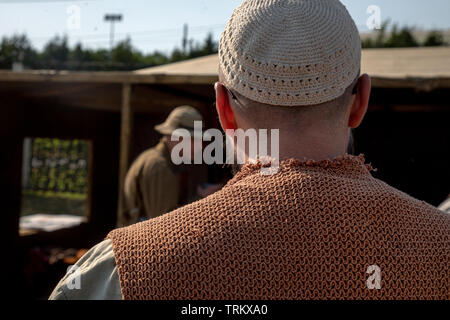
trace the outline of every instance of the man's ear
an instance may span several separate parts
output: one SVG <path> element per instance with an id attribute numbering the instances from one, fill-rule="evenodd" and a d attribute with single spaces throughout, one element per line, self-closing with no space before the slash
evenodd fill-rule
<path id="1" fill-rule="evenodd" d="M 350 114 L 348 122 L 348 126 L 353 129 L 358 127 L 361 123 L 367 111 L 368 107 L 371 89 L 371 79 L 369 75 L 363 74 L 358 80 L 357 88 L 357 92 L 353 99 L 352 98 L 353 102 L 350 110 Z"/>
<path id="2" fill-rule="evenodd" d="M 230 98 L 227 89 L 219 82 L 215 83 L 216 103 L 216 108 L 219 118 L 222 127 L 224 131 L 231 129 L 236 130 L 237 128 L 235 117 L 232 109 L 230 103 Z"/>

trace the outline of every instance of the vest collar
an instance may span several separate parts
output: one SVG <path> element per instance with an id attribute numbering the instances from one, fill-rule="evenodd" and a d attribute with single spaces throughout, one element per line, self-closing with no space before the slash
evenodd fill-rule
<path id="1" fill-rule="evenodd" d="M 366 163 L 364 154 L 358 156 L 346 154 L 333 159 L 313 160 L 306 159 L 302 160 L 292 158 L 281 160 L 279 163 L 279 171 L 275 174 L 282 174 L 291 170 L 316 171 L 326 172 L 332 174 L 345 175 L 354 177 L 361 176 L 371 177 L 370 171 L 378 171 L 370 163 Z M 247 176 L 259 173 L 262 168 L 271 166 L 271 161 L 266 162 L 256 161 L 257 162 L 245 164 L 241 169 L 228 183 L 228 185 L 243 179 Z"/>

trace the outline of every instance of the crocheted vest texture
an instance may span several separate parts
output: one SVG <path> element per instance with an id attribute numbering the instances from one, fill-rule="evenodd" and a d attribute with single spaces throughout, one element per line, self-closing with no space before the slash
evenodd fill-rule
<path id="1" fill-rule="evenodd" d="M 279 172 L 273 175 L 261 175 L 261 164 L 248 164 L 220 191 L 204 199 L 148 221 L 112 231 L 108 236 L 112 241 L 122 291 L 123 299 L 243 299 L 247 300 L 276 299 L 450 299 L 449 279 L 450 251 L 450 217 L 425 202 L 417 200 L 372 177 L 370 165 L 365 164 L 363 157 L 345 156 L 334 160 L 300 162 L 292 159 L 281 162 Z"/>

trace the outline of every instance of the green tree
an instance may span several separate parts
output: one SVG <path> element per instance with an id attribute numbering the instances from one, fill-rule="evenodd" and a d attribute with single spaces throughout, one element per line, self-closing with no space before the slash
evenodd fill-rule
<path id="1" fill-rule="evenodd" d="M 194 44 L 192 40 L 190 43 L 190 48 L 189 52 L 186 57 L 188 59 L 199 57 L 212 54 L 217 53 L 218 49 L 218 44 L 214 41 L 212 33 L 209 33 L 202 44 Z"/>
<path id="2" fill-rule="evenodd" d="M 131 70 L 164 64 L 212 54 L 217 52 L 217 43 L 214 39 L 212 34 L 208 34 L 204 41 L 200 43 L 196 43 L 191 39 L 189 42 L 189 50 L 185 53 L 176 48 L 168 55 L 158 51 L 145 55 L 133 47 L 130 38 L 118 43 L 111 51 L 104 49 L 91 49 L 85 48 L 79 43 L 72 48 L 69 47 L 67 36 L 60 37 L 56 36 L 49 41 L 45 46 L 43 50 L 39 53 L 32 48 L 30 43 L 25 36 L 15 36 L 11 38 L 4 38 L 0 46 L 0 68 L 6 69 L 10 69 L 13 62 L 18 61 L 22 58 L 27 67 L 34 69 L 79 70 Z"/>
<path id="3" fill-rule="evenodd" d="M 386 39 L 386 35 L 387 31 L 390 21 L 388 20 L 387 20 L 383 22 L 380 28 L 376 32 L 376 37 L 374 43 L 374 47 L 380 48 L 385 46 Z"/>
<path id="4" fill-rule="evenodd" d="M 366 38 L 361 40 L 362 44 L 362 48 L 374 48 L 375 46 L 373 39 L 369 36 Z"/>
<path id="5" fill-rule="evenodd" d="M 400 47 L 415 47 L 419 46 L 418 42 L 415 38 L 413 34 L 413 29 L 409 27 L 403 27 L 402 29 L 398 30 L 398 26 L 394 25 L 391 32 L 390 36 L 386 42 L 385 46 L 389 48 Z"/>
<path id="6" fill-rule="evenodd" d="M 179 61 L 186 60 L 186 56 L 182 50 L 178 48 L 177 48 L 172 51 L 172 53 L 170 59 L 171 62 L 175 62 Z"/>
<path id="7" fill-rule="evenodd" d="M 56 36 L 48 42 L 45 46 L 43 51 L 41 54 L 41 61 L 44 68 L 57 69 L 65 69 L 66 63 L 69 60 L 70 50 L 68 46 L 67 36 L 62 37 Z"/>
<path id="8" fill-rule="evenodd" d="M 14 62 L 19 62 L 23 63 L 25 67 L 32 68 L 36 67 L 36 61 L 38 60 L 37 53 L 32 47 L 26 35 L 13 35 L 11 38 L 3 37 L 0 46 L 0 69 L 11 69 Z"/>
<path id="9" fill-rule="evenodd" d="M 427 36 L 425 40 L 423 45 L 427 47 L 437 46 L 441 46 L 446 45 L 442 32 L 436 31 L 431 31 Z"/>
<path id="10" fill-rule="evenodd" d="M 158 51 L 156 51 L 152 54 L 150 54 L 143 57 L 143 61 L 146 65 L 151 66 L 153 66 L 165 64 L 169 62 L 169 57 L 165 54 Z"/>
<path id="11" fill-rule="evenodd" d="M 111 58 L 112 62 L 120 65 L 121 64 L 131 65 L 135 64 L 139 62 L 139 56 L 137 52 L 135 52 L 132 46 L 130 37 L 129 39 L 128 37 L 127 39 L 123 41 L 118 43 L 114 48 L 111 53 Z"/>

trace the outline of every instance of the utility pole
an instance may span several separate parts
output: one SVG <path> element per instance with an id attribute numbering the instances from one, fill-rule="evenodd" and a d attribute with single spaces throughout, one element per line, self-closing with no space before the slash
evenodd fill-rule
<path id="1" fill-rule="evenodd" d="M 188 35 L 188 24 L 184 24 L 183 33 L 182 46 L 183 50 L 183 54 L 186 55 L 187 51 Z"/>
<path id="2" fill-rule="evenodd" d="M 113 49 L 114 35 L 114 26 L 116 22 L 118 22 L 122 21 L 122 15 L 120 14 L 107 14 L 104 16 L 104 20 L 111 23 L 110 34 L 110 49 L 111 53 Z"/>

